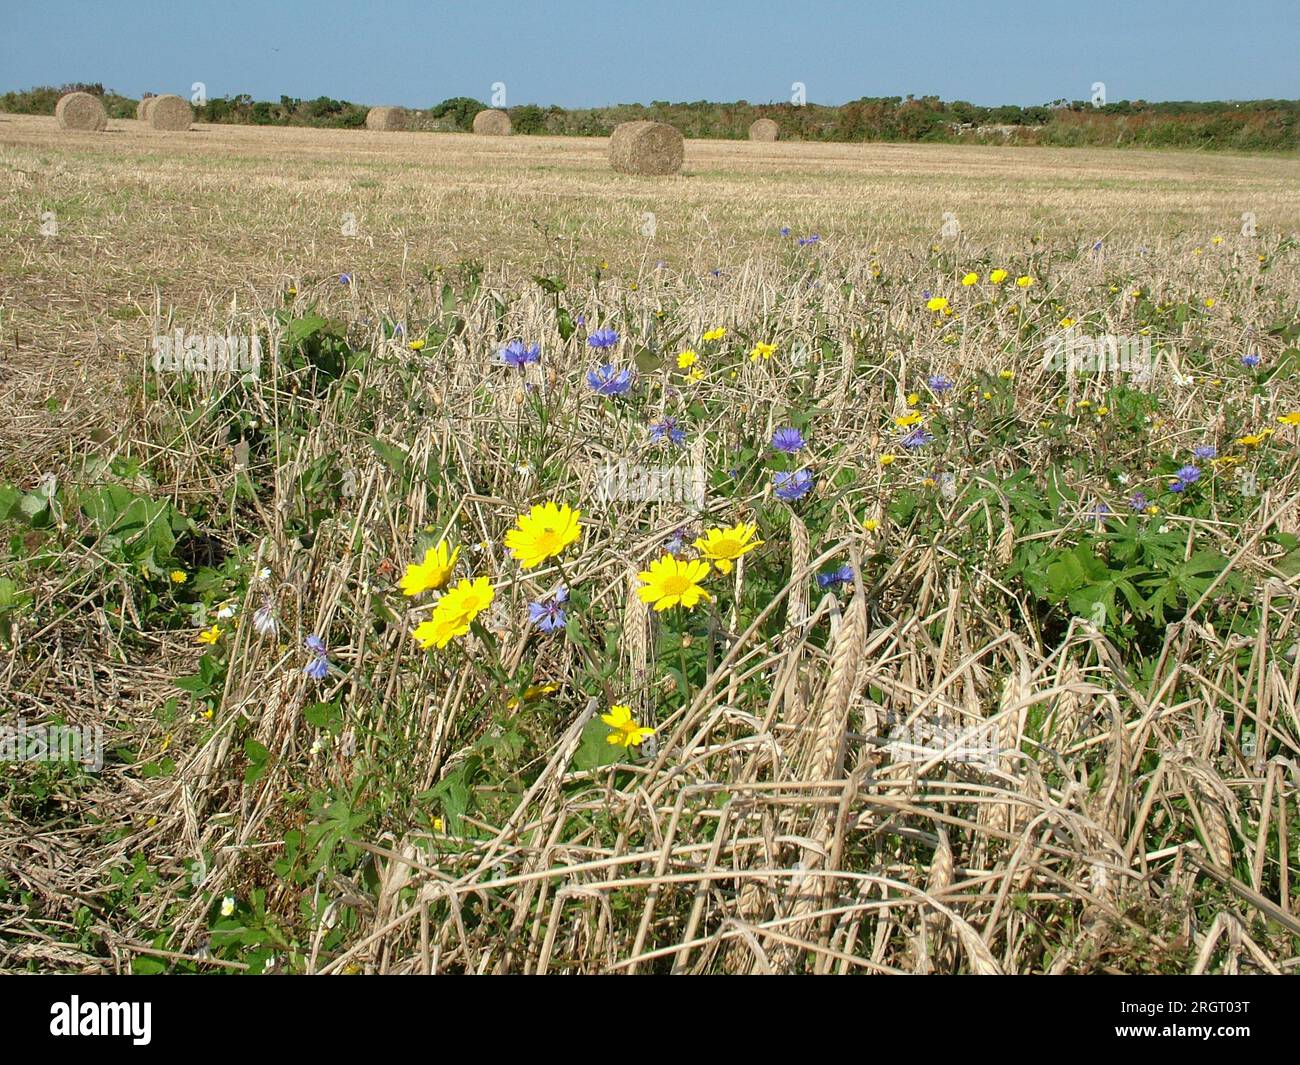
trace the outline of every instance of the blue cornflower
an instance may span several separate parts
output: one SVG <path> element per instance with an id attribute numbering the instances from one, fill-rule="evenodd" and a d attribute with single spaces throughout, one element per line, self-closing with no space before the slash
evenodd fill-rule
<path id="1" fill-rule="evenodd" d="M 631 371 L 626 369 L 617 372 L 612 364 L 604 364 L 597 369 L 589 372 L 587 378 L 589 386 L 600 395 L 608 396 L 621 395 L 630 390 L 633 382 Z"/>
<path id="2" fill-rule="evenodd" d="M 667 415 L 661 422 L 654 424 L 650 427 L 650 435 L 652 443 L 660 443 L 666 438 L 676 445 L 683 445 L 687 436 L 682 429 L 678 427 L 676 419 Z"/>
<path id="3" fill-rule="evenodd" d="M 563 606 L 567 599 L 567 587 L 561 584 L 552 597 L 529 603 L 529 620 L 543 632 L 550 633 L 565 627 L 567 623 L 567 616 Z"/>
<path id="4" fill-rule="evenodd" d="M 935 394 L 942 394 L 952 389 L 954 385 L 950 379 L 943 375 L 936 374 L 930 376 L 927 381 L 928 386 Z"/>
<path id="5" fill-rule="evenodd" d="M 1254 369 L 1260 365 L 1261 361 L 1261 357 L 1256 353 L 1252 353 L 1242 356 L 1241 363 L 1248 368 Z"/>
<path id="6" fill-rule="evenodd" d="M 780 236 L 784 238 L 789 237 L 791 232 L 790 228 L 787 226 L 782 226 L 780 229 Z"/>
<path id="7" fill-rule="evenodd" d="M 818 243 L 821 239 L 819 234 L 812 234 L 806 237 L 802 237 L 798 239 L 799 246 L 805 246 Z"/>
<path id="8" fill-rule="evenodd" d="M 585 327 L 587 323 L 585 314 L 579 313 L 574 320 L 576 325 L 579 327 Z"/>
<path id="9" fill-rule="evenodd" d="M 816 580 L 819 587 L 824 590 L 852 581 L 855 577 L 851 565 L 845 564 L 835 570 L 817 575 Z"/>
<path id="10" fill-rule="evenodd" d="M 665 550 L 669 553 L 675 555 L 682 553 L 686 547 L 686 538 L 689 533 L 687 528 L 683 527 L 675 531 L 671 537 L 665 544 Z"/>
<path id="11" fill-rule="evenodd" d="M 328 673 L 331 666 L 327 656 L 325 643 L 319 636 L 312 634 L 306 638 L 305 645 L 312 654 L 312 659 L 304 669 L 305 675 L 316 681 L 324 680 Z"/>
<path id="12" fill-rule="evenodd" d="M 1144 493 L 1138 492 L 1131 497 L 1128 503 L 1131 509 L 1137 512 L 1145 511 L 1149 504 L 1149 500 Z"/>
<path id="13" fill-rule="evenodd" d="M 810 471 L 805 468 L 794 472 L 776 472 L 774 483 L 774 494 L 779 498 L 788 502 L 792 502 L 802 498 L 811 489 L 813 482 L 813 477 Z"/>
<path id="14" fill-rule="evenodd" d="M 502 362 L 506 365 L 518 369 L 523 369 L 527 364 L 539 362 L 540 358 L 540 348 L 538 344 L 526 345 L 521 339 L 515 339 L 506 344 L 500 351 Z"/>
<path id="15" fill-rule="evenodd" d="M 917 449 L 931 443 L 934 439 L 934 435 L 920 426 L 903 438 L 901 442 L 902 446 L 911 449 Z"/>
<path id="16" fill-rule="evenodd" d="M 614 347 L 619 341 L 618 331 L 608 328 L 593 331 L 587 338 L 587 343 L 592 349 L 602 350 Z"/>
<path id="17" fill-rule="evenodd" d="M 1212 445 L 1201 445 L 1194 448 L 1193 453 L 1194 457 L 1201 460 L 1207 460 L 1215 458 L 1217 454 L 1217 448 Z"/>
<path id="18" fill-rule="evenodd" d="M 776 430 L 773 434 L 770 445 L 776 450 L 788 454 L 793 454 L 806 446 L 806 442 L 799 429 L 791 427 L 785 427 Z"/>
<path id="19" fill-rule="evenodd" d="M 349 274 L 344 273 L 339 276 L 339 284 L 346 286 L 351 284 L 351 278 Z"/>
<path id="20" fill-rule="evenodd" d="M 1193 465 L 1187 465 L 1180 468 L 1175 475 L 1177 479 L 1187 484 L 1191 484 L 1198 480 L 1201 474 L 1201 470 L 1197 467 Z"/>

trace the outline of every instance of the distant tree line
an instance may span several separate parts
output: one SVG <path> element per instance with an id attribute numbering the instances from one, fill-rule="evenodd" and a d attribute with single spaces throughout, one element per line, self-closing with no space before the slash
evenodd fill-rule
<path id="1" fill-rule="evenodd" d="M 1095 107 L 1091 101 L 1062 99 L 1035 106 L 1006 105 L 991 107 L 927 96 L 866 97 L 835 107 L 812 104 L 733 102 L 654 103 L 578 109 L 523 104 L 508 109 L 516 134 L 607 136 L 619 122 L 645 118 L 669 123 L 691 138 L 745 139 L 750 124 L 760 116 L 776 120 L 785 139 L 825 141 L 959 142 L 1152 147 L 1295 151 L 1300 149 L 1300 100 L 1115 102 Z M 282 96 L 277 103 L 240 95 L 210 98 L 194 111 L 199 122 L 351 128 L 363 126 L 368 106 L 324 97 L 308 100 Z M 24 114 L 52 114 L 59 95 L 76 89 L 101 96 L 111 118 L 134 118 L 136 102 L 92 83 L 32 89 L 0 95 L 0 111 Z M 474 115 L 488 105 L 469 97 L 453 97 L 427 109 L 410 109 L 412 129 L 469 131 Z"/>

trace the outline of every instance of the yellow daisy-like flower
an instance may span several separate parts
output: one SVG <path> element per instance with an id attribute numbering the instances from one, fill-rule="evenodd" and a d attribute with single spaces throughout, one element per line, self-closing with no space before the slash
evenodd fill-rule
<path id="1" fill-rule="evenodd" d="M 1217 246 L 1223 243 L 1224 239 L 1222 236 L 1214 236 L 1211 241 L 1212 245 Z"/>
<path id="2" fill-rule="evenodd" d="M 505 546 L 524 569 L 530 569 L 559 554 L 581 538 L 580 518 L 581 512 L 565 505 L 559 506 L 552 501 L 545 504 L 533 506 L 529 514 L 519 516 L 515 527 L 507 532 L 504 539 Z"/>
<path id="3" fill-rule="evenodd" d="M 1024 275 L 1017 277 L 1015 284 L 1021 288 L 1027 288 L 1035 283 L 1035 279 L 1028 275 Z"/>
<path id="4" fill-rule="evenodd" d="M 426 345 L 426 341 L 423 337 L 410 342 L 410 350 L 418 352 L 422 350 Z"/>
<path id="5" fill-rule="evenodd" d="M 886 467 L 892 464 L 895 460 L 896 456 L 892 454 L 884 454 L 879 457 L 879 465 L 882 467 Z"/>
<path id="6" fill-rule="evenodd" d="M 434 646 L 441 650 L 453 639 L 467 634 L 472 623 L 479 614 L 490 606 L 496 595 L 487 577 L 479 577 L 472 580 L 462 580 L 439 600 L 430 619 L 418 625 L 413 634 L 424 650 Z"/>
<path id="7" fill-rule="evenodd" d="M 529 686 L 524 692 L 522 696 L 512 696 L 507 700 L 506 707 L 511 710 L 516 709 L 521 705 L 533 703 L 545 696 L 559 690 L 559 684 L 550 683 L 546 684 Z"/>
<path id="8" fill-rule="evenodd" d="M 734 561 L 746 553 L 764 543 L 756 538 L 757 524 L 741 522 L 729 528 L 714 528 L 706 530 L 705 535 L 693 541 L 693 546 L 706 558 L 712 561 L 718 571 L 724 574 L 731 572 Z"/>
<path id="9" fill-rule="evenodd" d="M 725 327 L 719 327 L 702 334 L 702 341 L 717 341 L 722 339 L 726 336 L 726 331 Z"/>
<path id="10" fill-rule="evenodd" d="M 918 393 L 909 393 L 906 399 L 907 405 L 910 407 L 915 407 L 919 402 L 920 397 Z"/>
<path id="11" fill-rule="evenodd" d="M 1065 317 L 1060 320 L 1060 328 L 1071 328 L 1075 323 L 1075 319 L 1069 317 Z"/>
<path id="12" fill-rule="evenodd" d="M 1287 425 L 1294 426 L 1300 425 L 1300 412 L 1292 412 L 1278 417 L 1279 422 Z"/>
<path id="13" fill-rule="evenodd" d="M 998 268 L 992 271 L 989 276 L 989 281 L 995 285 L 1001 285 L 1009 276 L 1007 270 Z"/>
<path id="14" fill-rule="evenodd" d="M 880 521 L 875 518 L 868 518 L 863 521 L 863 528 L 868 532 L 876 532 L 880 527 Z"/>
<path id="15" fill-rule="evenodd" d="M 999 378 L 1003 380 L 1011 380 L 1014 376 L 1014 371 L 1007 369 L 999 371 Z"/>
<path id="16" fill-rule="evenodd" d="M 709 563 L 702 560 L 680 561 L 670 554 L 666 554 L 650 564 L 649 569 L 638 574 L 643 586 L 638 589 L 639 598 L 646 603 L 652 603 L 657 612 L 666 610 L 678 605 L 693 609 L 702 599 L 711 601 L 712 597 L 698 585 L 709 572 Z"/>
<path id="17" fill-rule="evenodd" d="M 679 369 L 686 369 L 694 365 L 698 359 L 697 353 L 692 349 L 687 349 L 678 354 L 676 364 Z"/>
<path id="18" fill-rule="evenodd" d="M 926 302 L 927 309 L 933 312 L 941 312 L 947 310 L 949 306 L 949 301 L 944 297 L 932 297 Z"/>
<path id="19" fill-rule="evenodd" d="M 1149 504 L 1146 508 L 1145 512 L 1149 515 L 1153 516 L 1158 514 L 1161 510 L 1157 504 Z"/>
<path id="20" fill-rule="evenodd" d="M 750 361 L 757 361 L 760 357 L 766 361 L 770 359 L 776 349 L 775 345 L 762 342 L 757 342 L 749 355 Z"/>
<path id="21" fill-rule="evenodd" d="M 222 635 L 222 629 L 218 626 L 214 624 L 210 629 L 200 631 L 197 636 L 197 642 L 206 645 L 215 645 Z"/>
<path id="22" fill-rule="evenodd" d="M 601 715 L 601 721 L 613 730 L 607 737 L 607 742 L 612 745 L 622 746 L 628 748 L 639 745 L 647 738 L 655 733 L 654 729 L 639 726 L 633 718 L 629 707 L 625 705 L 612 705 L 608 714 Z"/>
<path id="23" fill-rule="evenodd" d="M 923 415 L 916 411 L 912 411 L 904 415 L 894 418 L 894 424 L 901 428 L 907 428 L 923 421 Z"/>
<path id="24" fill-rule="evenodd" d="M 170 579 L 173 584 L 184 584 L 188 580 L 188 576 L 184 571 L 178 570 L 173 570 L 170 574 Z"/>
<path id="25" fill-rule="evenodd" d="M 686 379 L 688 382 L 695 383 L 703 379 L 705 375 L 702 369 L 695 367 L 687 374 Z"/>
<path id="26" fill-rule="evenodd" d="M 1203 301 L 1206 308 L 1214 308 L 1216 300 L 1212 297 L 1208 297 Z"/>
<path id="27" fill-rule="evenodd" d="M 975 285 L 979 280 L 979 275 L 974 272 L 967 272 L 961 280 L 961 284 L 967 287 Z"/>
<path id="28" fill-rule="evenodd" d="M 1252 448 L 1257 447 L 1270 437 L 1274 431 L 1271 429 L 1265 429 L 1258 433 L 1244 436 L 1236 439 L 1235 443 L 1239 445 Z"/>
<path id="29" fill-rule="evenodd" d="M 398 585 L 405 596 L 412 597 L 426 591 L 439 589 L 447 585 L 461 548 L 457 547 L 449 552 L 446 542 L 440 542 L 436 548 L 427 548 L 421 563 L 409 563 Z"/>

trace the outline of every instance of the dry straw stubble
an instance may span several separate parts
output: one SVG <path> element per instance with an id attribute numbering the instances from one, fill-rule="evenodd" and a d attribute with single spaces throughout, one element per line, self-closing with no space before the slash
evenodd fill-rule
<path id="1" fill-rule="evenodd" d="M 56 104 L 55 115 L 61 129 L 85 131 L 104 131 L 107 125 L 107 114 L 101 101 L 93 95 L 83 92 L 75 92 L 62 96 Z"/>
<path id="2" fill-rule="evenodd" d="M 398 107 L 381 106 L 371 108 L 367 114 L 366 121 L 367 130 L 384 131 L 398 131 L 407 129 L 407 119 L 405 109 Z"/>
<path id="3" fill-rule="evenodd" d="M 610 139 L 609 156 L 611 168 L 621 173 L 640 175 L 664 175 L 675 174 L 680 170 L 684 157 L 684 140 L 681 133 L 670 125 L 649 121 L 635 121 L 617 125 Z"/>
<path id="4" fill-rule="evenodd" d="M 193 112 L 189 102 L 173 94 L 166 94 L 154 98 L 148 107 L 147 120 L 151 129 L 168 132 L 182 132 L 190 129 L 193 121 Z"/>
<path id="5" fill-rule="evenodd" d="M 473 121 L 473 130 L 474 134 L 503 136 L 511 134 L 512 130 L 511 120 L 506 112 L 498 109 L 486 109 L 477 113 Z"/>

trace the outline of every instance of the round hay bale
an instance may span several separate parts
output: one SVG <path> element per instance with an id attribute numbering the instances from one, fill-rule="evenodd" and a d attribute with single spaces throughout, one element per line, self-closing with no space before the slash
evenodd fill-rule
<path id="1" fill-rule="evenodd" d="M 750 141 L 773 142 L 779 138 L 779 126 L 774 120 L 767 118 L 758 118 L 749 126 L 748 135 Z"/>
<path id="2" fill-rule="evenodd" d="M 405 110 L 399 107 L 380 106 L 373 107 L 368 111 L 366 119 L 366 128 L 370 130 L 387 131 L 397 131 L 406 129 L 407 123 L 407 118 Z"/>
<path id="3" fill-rule="evenodd" d="M 173 94 L 165 94 L 153 98 L 148 110 L 148 124 L 153 130 L 175 132 L 190 130 L 193 120 L 193 112 L 189 102 Z"/>
<path id="4" fill-rule="evenodd" d="M 511 121 L 507 113 L 501 110 L 493 109 L 485 109 L 476 114 L 473 121 L 473 130 L 474 134 L 491 135 L 510 135 L 512 131 Z"/>
<path id="5" fill-rule="evenodd" d="M 107 113 L 102 103 L 96 96 L 83 92 L 74 92 L 65 95 L 58 100 L 55 111 L 55 116 L 61 129 L 85 131 L 104 131 L 107 125 Z"/>
<path id="6" fill-rule="evenodd" d="M 148 113 L 156 97 L 150 96 L 141 99 L 137 107 L 137 113 L 136 117 L 138 121 L 148 122 Z"/>
<path id="7" fill-rule="evenodd" d="M 643 120 L 623 123 L 615 128 L 610 140 L 609 155 L 611 167 L 620 173 L 640 175 L 667 175 L 679 172 L 684 156 L 684 138 L 678 130 L 667 124 Z"/>

